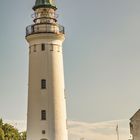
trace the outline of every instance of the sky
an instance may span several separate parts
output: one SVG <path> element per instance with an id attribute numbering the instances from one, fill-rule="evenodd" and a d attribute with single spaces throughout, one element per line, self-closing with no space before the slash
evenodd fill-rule
<path id="1" fill-rule="evenodd" d="M 59 16 L 58 20 L 60 24 L 65 26 L 66 32 L 66 38 L 63 45 L 64 55 L 65 84 L 66 88 L 67 104 L 67 110 L 68 120 L 70 120 L 90 123 L 114 120 L 129 119 L 140 107 L 140 58 L 139 54 L 140 50 L 140 0 L 81 0 L 56 0 Z M 11 1 L 1 1 L 0 8 L 0 65 L 0 116 L 6 120 L 25 120 L 27 112 L 28 74 L 28 45 L 25 39 L 25 26 L 32 24 L 32 20 L 31 16 L 33 12 L 32 8 L 36 0 L 13 0 Z"/>

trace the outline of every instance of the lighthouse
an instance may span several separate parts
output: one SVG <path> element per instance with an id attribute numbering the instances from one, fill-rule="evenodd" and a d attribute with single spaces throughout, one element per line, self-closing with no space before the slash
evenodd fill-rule
<path id="1" fill-rule="evenodd" d="M 26 39 L 29 44 L 29 65 L 28 100 L 27 123 L 27 140 L 68 140 L 67 136 L 66 117 L 66 105 L 64 92 L 65 88 L 64 83 L 63 60 L 62 44 L 65 38 L 64 27 L 58 24 L 56 12 L 57 8 L 54 0 L 36 0 L 35 4 L 33 7 L 34 12 L 33 17 L 33 24 L 26 27 Z"/>

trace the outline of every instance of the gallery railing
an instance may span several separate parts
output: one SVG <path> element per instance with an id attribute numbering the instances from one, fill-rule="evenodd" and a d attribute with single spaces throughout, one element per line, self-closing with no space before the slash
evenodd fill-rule
<path id="1" fill-rule="evenodd" d="M 64 34 L 65 32 L 64 27 L 60 25 L 52 24 L 32 24 L 34 25 L 30 25 L 26 27 L 26 36 L 33 34 L 42 33 L 50 33 L 61 34 L 59 33 Z"/>

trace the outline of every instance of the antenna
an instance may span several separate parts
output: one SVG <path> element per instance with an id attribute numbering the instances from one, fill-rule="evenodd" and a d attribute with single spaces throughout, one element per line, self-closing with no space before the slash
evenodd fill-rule
<path id="1" fill-rule="evenodd" d="M 117 123 L 116 128 L 116 130 L 117 140 L 119 140 L 119 127 Z"/>

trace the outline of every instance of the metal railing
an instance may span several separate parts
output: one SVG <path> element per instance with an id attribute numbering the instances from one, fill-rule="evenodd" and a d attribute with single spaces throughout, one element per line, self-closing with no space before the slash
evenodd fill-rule
<path id="1" fill-rule="evenodd" d="M 26 36 L 33 34 L 44 33 L 49 33 L 60 34 L 64 34 L 65 32 L 64 27 L 60 25 L 52 24 L 46 24 L 42 23 L 44 24 L 36 24 L 30 25 L 26 27 Z"/>

